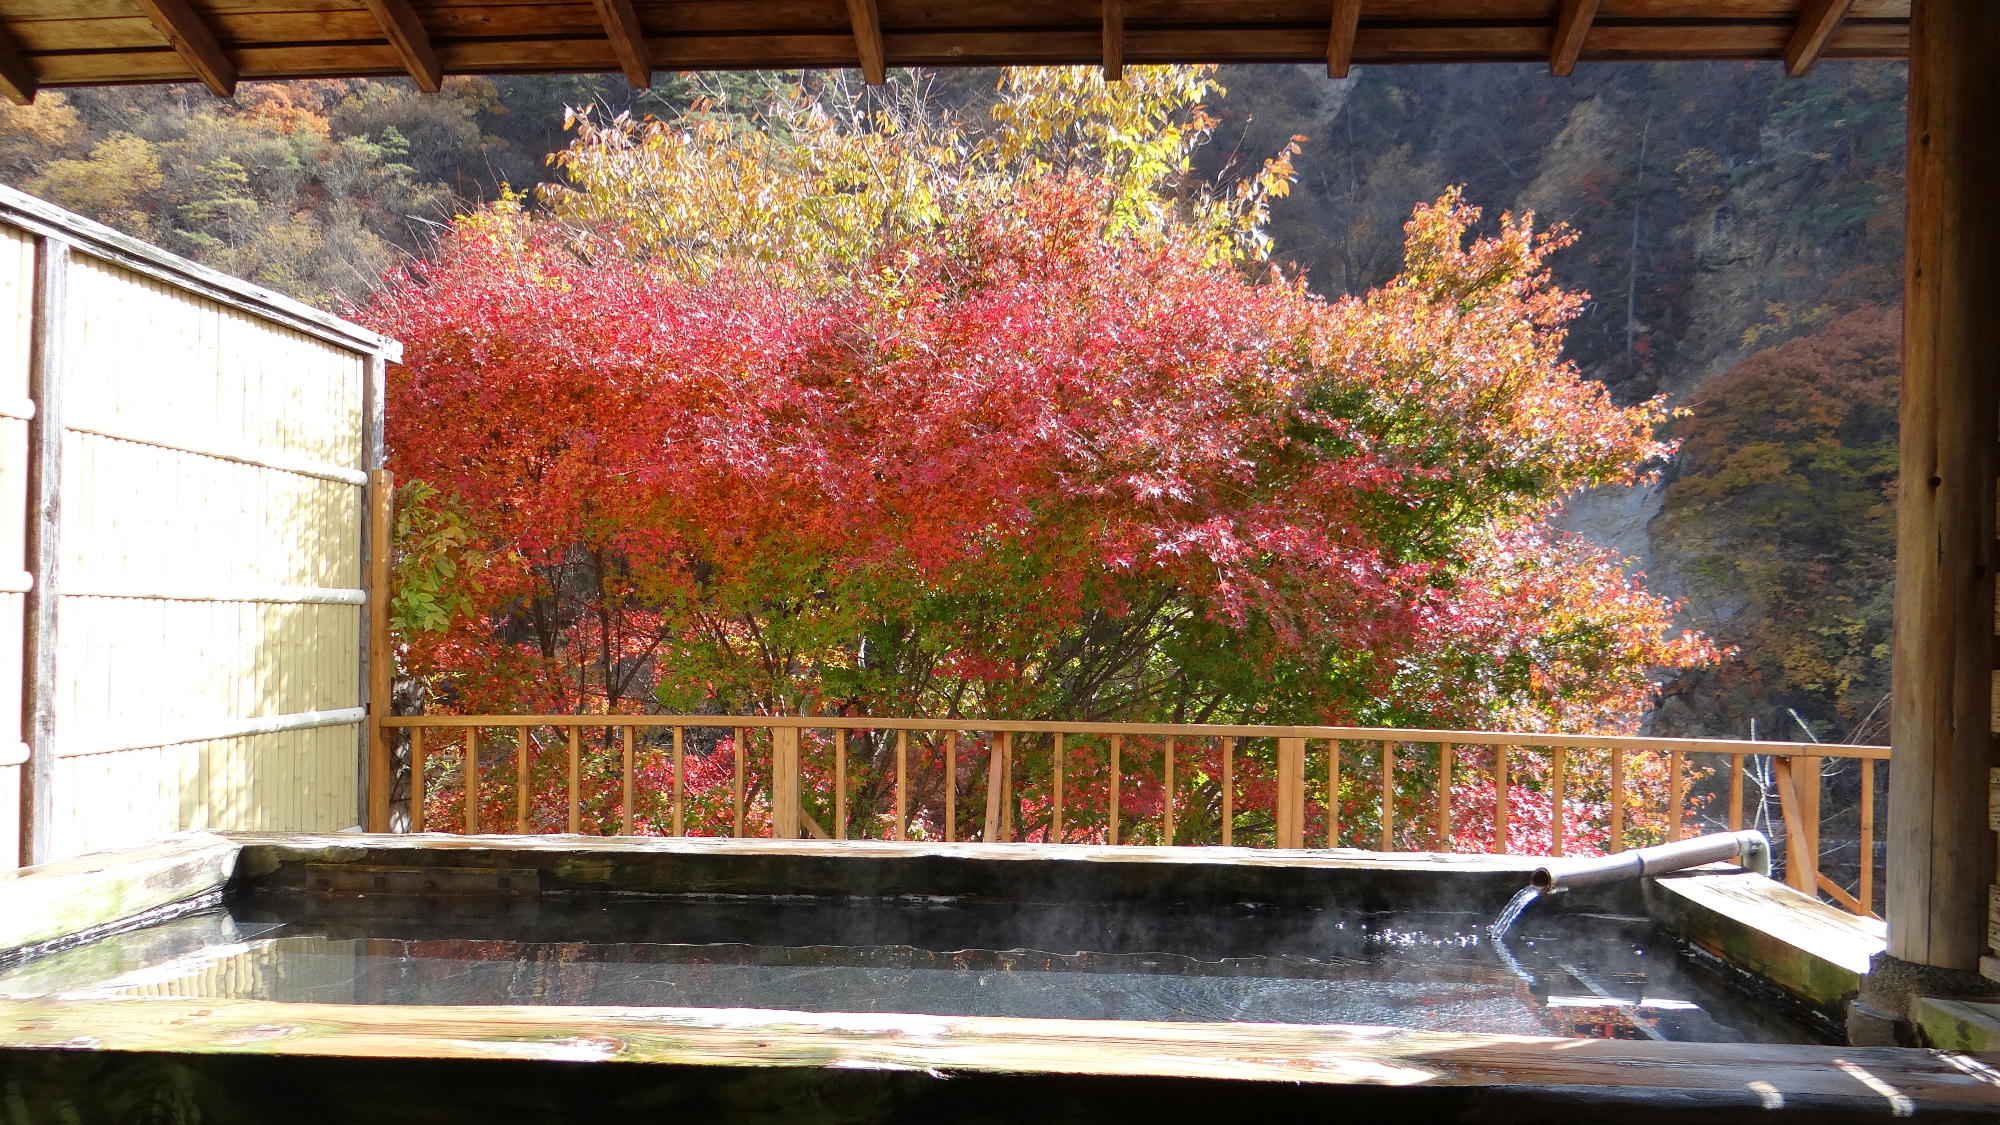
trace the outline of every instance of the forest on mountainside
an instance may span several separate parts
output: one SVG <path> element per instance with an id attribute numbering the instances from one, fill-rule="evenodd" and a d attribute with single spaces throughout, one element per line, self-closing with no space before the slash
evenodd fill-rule
<path id="1" fill-rule="evenodd" d="M 1225 67 L 1202 172 L 1224 182 L 1247 175 L 1298 135 L 1295 190 L 1272 211 L 1274 253 L 1324 294 L 1359 293 L 1397 273 L 1410 208 L 1459 183 L 1492 225 L 1510 207 L 1574 227 L 1580 239 L 1553 260 L 1558 283 L 1593 295 L 1569 333 L 1569 356 L 1624 404 L 1663 394 L 1686 412 L 1670 426 L 1685 450 L 1656 484 L 1590 494 L 1571 505 L 1567 523 L 1633 557 L 1656 589 L 1687 600 L 1681 622 L 1738 649 L 1737 658 L 1668 683 L 1653 725 L 1659 733 L 1775 736 L 1872 741 L 1885 712 L 1900 254 L 1903 68 L 1887 64 L 1828 64 L 1795 81 L 1768 63 L 1588 66 L 1561 82 L 1532 67 L 1366 68 L 1340 83 L 1309 67 Z M 363 296 L 383 272 L 424 251 L 454 213 L 551 177 L 546 158 L 565 144 L 564 107 L 671 116 L 706 98 L 723 113 L 747 111 L 798 76 L 746 75 L 717 79 L 664 76 L 656 90 L 637 95 L 615 77 L 454 79 L 436 96 L 392 80 L 250 85 L 227 103 L 189 86 L 46 92 L 31 107 L 0 106 L 0 180 L 214 266 L 333 308 Z M 931 76 L 929 97 L 942 109 L 968 112 L 994 97 L 991 72 Z"/>

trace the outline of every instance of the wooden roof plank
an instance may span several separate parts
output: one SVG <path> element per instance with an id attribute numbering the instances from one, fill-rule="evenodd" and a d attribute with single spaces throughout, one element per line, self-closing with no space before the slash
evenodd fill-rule
<path id="1" fill-rule="evenodd" d="M 362 0 L 380 25 L 386 38 L 399 56 L 415 84 L 425 92 L 438 92 L 441 88 L 442 70 L 428 33 L 408 0 Z"/>
<path id="2" fill-rule="evenodd" d="M 886 61 L 877 0 L 847 0 L 856 51 L 865 82 L 871 85 L 880 85 L 886 83 Z"/>
<path id="3" fill-rule="evenodd" d="M 237 69 L 225 54 L 214 35 L 186 0 L 136 0 L 139 5 L 189 68 L 216 96 L 231 97 L 239 75 Z"/>
<path id="4" fill-rule="evenodd" d="M 0 25 L 0 94 L 15 104 L 26 105 L 33 100 L 38 84 L 33 68 L 4 25 Z"/>
<path id="5" fill-rule="evenodd" d="M 1103 75 L 1107 81 L 1121 81 L 1123 76 L 1125 21 L 1122 0 L 1102 0 L 1102 59 Z"/>
<path id="6" fill-rule="evenodd" d="M 1327 72 L 1330 79 L 1343 79 L 1349 76 L 1359 23 L 1361 0 L 1332 0 L 1330 29 L 1327 52 Z"/>
<path id="7" fill-rule="evenodd" d="M 1786 47 L 1784 58 L 1787 73 L 1793 77 L 1804 76 L 1818 58 L 1853 5 L 1853 0 L 1808 0 L 1797 27 Z"/>
<path id="8" fill-rule="evenodd" d="M 1599 7 L 1599 0 L 1563 0 L 1549 62 L 1551 74 L 1557 77 L 1567 77 L 1572 73 Z"/>
<path id="9" fill-rule="evenodd" d="M 634 89 L 649 89 L 652 82 L 653 65 L 641 25 L 631 0 L 593 0 L 622 71 Z"/>

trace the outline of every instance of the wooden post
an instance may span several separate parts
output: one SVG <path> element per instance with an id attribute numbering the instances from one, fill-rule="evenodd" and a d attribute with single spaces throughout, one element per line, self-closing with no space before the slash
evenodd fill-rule
<path id="1" fill-rule="evenodd" d="M 425 832 L 426 827 L 425 796 L 426 798 L 424 727 L 411 727 L 410 735 L 410 830 L 415 833 Z"/>
<path id="2" fill-rule="evenodd" d="M 367 828 L 369 832 L 388 832 L 390 827 L 393 774 L 393 729 L 382 726 L 381 720 L 393 711 L 393 651 L 390 643 L 388 605 L 391 594 L 394 477 L 388 470 L 372 470 L 365 494 L 368 507 L 367 540 L 366 642 L 364 648 L 366 666 Z"/>
<path id="3" fill-rule="evenodd" d="M 1222 808 L 1221 841 L 1223 846 L 1233 846 L 1233 828 L 1235 791 L 1233 761 L 1236 739 L 1228 737 L 1220 739 L 1222 756 L 1221 787 Z"/>
<path id="4" fill-rule="evenodd" d="M 906 835 L 908 774 L 908 730 L 898 730 L 896 735 L 895 764 L 896 773 L 894 794 L 895 818 L 892 839 L 899 841 L 904 840 Z"/>
<path id="5" fill-rule="evenodd" d="M 1624 811 L 1625 791 L 1623 750 L 1613 746 L 1609 751 L 1610 765 L 1609 852 L 1616 853 L 1624 850 Z"/>
<path id="6" fill-rule="evenodd" d="M 847 748 L 848 732 L 844 727 L 836 730 L 835 807 L 835 839 L 844 841 L 847 837 Z"/>
<path id="7" fill-rule="evenodd" d="M 952 729 L 945 734 L 945 837 L 947 842 L 956 842 L 956 802 L 957 780 L 956 754 L 958 731 Z"/>
<path id="8" fill-rule="evenodd" d="M 1439 743 L 1439 787 L 1437 793 L 1436 823 L 1437 851 L 1451 852 L 1451 800 L 1454 748 L 1451 743 Z"/>
<path id="9" fill-rule="evenodd" d="M 23 741 L 29 752 L 21 774 L 21 819 L 20 862 L 27 866 L 56 858 L 55 743 L 58 732 L 57 624 L 60 590 L 63 417 L 63 382 L 67 283 L 70 254 L 69 245 L 44 236 L 36 242 L 36 268 L 30 332 L 29 395 L 36 408 L 28 424 L 26 562 L 31 576 L 24 607 Z"/>
<path id="10" fill-rule="evenodd" d="M 527 726 L 517 727 L 516 758 L 516 829 L 518 834 L 526 834 L 529 793 L 529 757 L 530 731 Z"/>
<path id="11" fill-rule="evenodd" d="M 1786 883 L 1810 896 L 1817 896 L 1816 852 L 1802 817 L 1802 805 L 1792 763 L 1787 757 L 1774 756 L 1772 762 L 1774 780 L 1778 789 L 1782 817 L 1786 832 L 1786 852 L 1787 860 Z"/>
<path id="12" fill-rule="evenodd" d="M 1874 912 L 1875 816 L 1875 761 L 1863 759 L 1857 762 L 1860 772 L 1859 868 L 1858 899 L 1868 911 Z"/>
<path id="13" fill-rule="evenodd" d="M 1175 843 L 1174 780 L 1174 754 L 1176 747 L 1176 739 L 1169 735 L 1165 740 L 1163 766 L 1163 795 L 1164 843 L 1170 846 Z"/>
<path id="14" fill-rule="evenodd" d="M 1993 207 L 1993 185 L 2000 182 L 2000 146 L 1993 143 L 1993 123 L 2000 118 L 2000 5 L 1987 0 L 1913 0 L 1909 65 L 1905 308 L 1891 717 L 1892 748 L 1886 882 L 1890 955 L 1904 961 L 1974 972 L 1984 949 L 1987 890 L 1995 881 L 1995 841 L 1986 824 L 1985 777 L 1996 761 L 1990 708 L 1994 669 L 1996 407 L 2000 407 L 2000 316 L 1994 315 L 2000 267 L 2000 210 Z"/>
<path id="15" fill-rule="evenodd" d="M 1003 798 L 1003 768 L 1001 746 L 1001 732 L 989 732 L 989 754 L 985 813 L 981 841 L 989 843 L 998 841 L 1001 821 L 1001 806 Z"/>
<path id="16" fill-rule="evenodd" d="M 1061 842 L 1063 830 L 1065 736 L 1059 732 L 1053 735 L 1052 762 L 1052 814 L 1050 842 Z"/>
<path id="17" fill-rule="evenodd" d="M 800 837 L 799 729 L 795 727 L 772 727 L 772 834 L 774 838 L 795 839 Z"/>
<path id="18" fill-rule="evenodd" d="M 1340 781 L 1342 744 L 1337 738 L 1328 742 L 1327 797 L 1327 813 L 1328 817 L 1327 846 L 1331 848 L 1339 846 L 1340 821 Z"/>
<path id="19" fill-rule="evenodd" d="M 744 833 L 745 789 L 745 750 L 746 728 L 735 727 L 732 736 L 733 768 L 731 793 L 732 805 L 732 838 L 742 838 Z"/>
<path id="20" fill-rule="evenodd" d="M 567 831 L 573 834 L 580 832 L 581 797 L 580 792 L 580 727 L 571 724 L 567 729 Z"/>
<path id="21" fill-rule="evenodd" d="M 1683 838 L 1683 807 L 1685 803 L 1685 765 L 1682 751 L 1675 749 L 1669 753 L 1669 786 L 1668 841 L 1677 841 Z"/>
<path id="22" fill-rule="evenodd" d="M 1305 848 L 1304 818 L 1305 778 L 1305 740 L 1301 738 L 1278 738 L 1277 742 L 1278 768 L 1278 783 L 1276 801 L 1277 845 L 1282 848 Z"/>
<path id="23" fill-rule="evenodd" d="M 677 837 L 685 835 L 684 814 L 685 810 L 684 729 L 676 726 L 673 730 L 672 756 L 674 801 L 673 808 L 673 834 Z"/>
<path id="24" fill-rule="evenodd" d="M 623 727 L 622 754 L 622 802 L 621 835 L 632 835 L 634 819 L 634 727 Z"/>
<path id="25" fill-rule="evenodd" d="M 1565 805 L 1566 771 L 1566 749 L 1559 746 L 1551 748 L 1551 814 L 1550 855 L 1559 857 L 1564 854 L 1563 828 Z"/>
<path id="26" fill-rule="evenodd" d="M 464 824 L 466 834 L 478 834 L 480 828 L 479 807 L 480 772 L 478 756 L 478 727 L 467 727 L 464 754 L 464 767 L 462 771 L 464 795 Z"/>
<path id="27" fill-rule="evenodd" d="M 1109 750 L 1109 806 L 1107 839 L 1109 844 L 1118 844 L 1120 809 L 1120 762 L 1122 746 L 1122 735 L 1111 735 Z"/>
<path id="28" fill-rule="evenodd" d="M 1395 791 L 1394 784 L 1395 750 L 1392 742 L 1384 741 L 1380 744 L 1381 792 L 1379 819 L 1380 836 L 1379 841 L 1380 851 L 1393 851 L 1395 817 Z"/>
<path id="29" fill-rule="evenodd" d="M 1731 831 L 1740 831 L 1742 827 L 1744 794 L 1744 779 L 1747 766 L 1747 755 L 1730 755 L 1730 761 L 1728 826 Z"/>
<path id="30" fill-rule="evenodd" d="M 1509 847 L 1509 812 L 1508 808 L 1509 780 L 1507 749 L 1497 745 L 1494 749 L 1494 783 L 1495 787 L 1494 848 L 1496 853 L 1507 854 Z"/>

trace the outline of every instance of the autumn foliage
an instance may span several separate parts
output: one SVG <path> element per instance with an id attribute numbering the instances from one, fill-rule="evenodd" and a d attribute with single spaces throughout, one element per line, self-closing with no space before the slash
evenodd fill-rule
<path id="1" fill-rule="evenodd" d="M 1563 496 L 1588 485 L 1631 480 L 1664 458 L 1657 404 L 1620 408 L 1562 358 L 1563 333 L 1583 299 L 1552 284 L 1546 259 L 1571 237 L 1510 216 L 1490 226 L 1455 193 L 1414 210 L 1401 274 L 1374 291 L 1329 301 L 1259 263 L 1258 218 L 1285 170 L 1275 164 L 1248 190 L 1197 195 L 1183 178 L 1200 129 L 1173 134 L 1149 163 L 1053 168 L 1037 146 L 1060 99 L 1013 89 L 995 142 L 942 123 L 882 162 L 893 172 L 946 145 L 960 156 L 920 192 L 903 178 L 838 220 L 839 254 L 821 239 L 806 183 L 824 163 L 765 161 L 754 198 L 778 217 L 714 223 L 742 241 L 696 252 L 652 206 L 725 206 L 749 173 L 689 174 L 741 154 L 685 131 L 626 124 L 580 141 L 668 159 L 662 198 L 634 197 L 630 175 L 560 222 L 510 204 L 461 220 L 430 261 L 397 275 L 368 317 L 407 346 L 389 391 L 393 466 L 405 482 L 401 657 L 434 708 L 467 711 L 862 714 L 1626 730 L 1643 711 L 1655 672 L 1714 658 L 1616 558 L 1547 526 Z M 939 740 L 919 737 L 915 832 L 939 834 L 945 785 L 969 792 L 985 760 L 970 744 L 946 778 Z M 724 828 L 732 747 L 711 738 L 689 748 L 690 831 Z M 1075 744 L 1067 838 L 1101 833 L 1103 744 Z M 864 834 L 880 834 L 891 738 L 857 739 L 854 806 Z M 1176 775 L 1185 824 L 1214 825 L 1218 767 L 1210 748 L 1190 748 Z M 1126 809 L 1142 818 L 1161 803 L 1158 745 L 1134 742 L 1127 754 Z M 617 822 L 616 747 L 592 750 L 584 801 L 594 827 Z M 1048 758 L 1021 765 L 1020 832 L 1048 834 Z M 1535 766 L 1519 762 L 1516 846 L 1548 833 Z M 664 756 L 645 748 L 638 822 L 664 832 Z M 1187 125 L 1207 85 L 1198 70 L 1193 85 L 1154 91 L 1146 115 Z M 536 751 L 537 826 L 560 827 L 560 761 Z M 1246 748 L 1239 808 L 1269 809 L 1269 761 Z M 1570 789 L 1580 824 L 1604 813 L 1604 780 L 1581 762 Z M 827 747 L 808 745 L 809 813 L 826 822 Z M 1452 796 L 1471 815 L 1492 789 L 1471 771 Z M 1344 824 L 1372 825 L 1372 799 L 1344 792 Z M 1634 794 L 1657 809 L 1661 782 L 1635 763 Z M 1435 798 L 1413 772 L 1401 796 L 1414 815 Z M 511 820 L 508 766 L 485 799 Z M 864 144 L 823 120 L 810 145 Z M 752 766 L 752 821 L 764 815 Z"/>

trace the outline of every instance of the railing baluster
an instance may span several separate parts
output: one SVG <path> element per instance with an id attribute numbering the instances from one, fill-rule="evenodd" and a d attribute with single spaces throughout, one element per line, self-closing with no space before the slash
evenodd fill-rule
<path id="1" fill-rule="evenodd" d="M 1860 820 L 1859 901 L 1866 910 L 1873 913 L 1874 840 L 1875 830 L 1874 817 L 1875 761 L 1860 758 L 1857 763 L 1861 771 L 1860 788 Z"/>
<path id="2" fill-rule="evenodd" d="M 1496 854 L 1507 854 L 1510 846 L 1509 834 L 1508 799 L 1510 787 L 1508 752 L 1505 746 L 1494 746 L 1494 844 Z"/>
<path id="3" fill-rule="evenodd" d="M 1164 842 L 1171 847 L 1175 842 L 1174 785 L 1174 754 L 1176 746 L 1176 737 L 1169 735 L 1165 741 L 1164 749 L 1163 790 Z"/>
<path id="4" fill-rule="evenodd" d="M 676 726 L 672 730 L 673 804 L 673 833 L 676 837 L 685 836 L 684 814 L 685 810 L 684 728 Z"/>
<path id="5" fill-rule="evenodd" d="M 465 804 L 463 809 L 466 834 L 478 834 L 480 823 L 478 803 L 479 795 L 478 727 L 467 727 L 466 734 L 464 780 Z"/>
<path id="6" fill-rule="evenodd" d="M 1397 744 L 1392 741 L 1383 741 L 1382 746 L 1382 781 L 1381 850 L 1388 851 L 1395 850 L 1395 833 L 1397 818 L 1395 776 L 1397 760 Z"/>
<path id="7" fill-rule="evenodd" d="M 1001 755 L 1002 773 L 1001 833 L 1003 841 L 1012 841 L 1016 835 L 1016 814 L 1018 803 L 1015 784 L 1013 732 L 1002 733 Z"/>
<path id="8" fill-rule="evenodd" d="M 1120 762 L 1122 746 L 1122 735 L 1113 734 L 1109 744 L 1109 796 L 1108 843 L 1112 845 L 1118 844 L 1120 811 Z"/>
<path id="9" fill-rule="evenodd" d="M 1565 807 L 1566 769 L 1566 752 L 1564 747 L 1551 747 L 1552 781 L 1550 840 L 1550 855 L 1559 857 L 1564 854 L 1563 839 L 1563 824 Z"/>
<path id="10" fill-rule="evenodd" d="M 1001 821 L 1002 788 L 1004 783 L 1000 733 L 988 731 L 988 755 L 987 788 L 984 820 L 982 828 L 982 842 L 991 843 L 998 841 Z"/>
<path id="11" fill-rule="evenodd" d="M 947 842 L 956 842 L 956 791 L 957 785 L 956 762 L 957 730 L 950 730 L 945 734 L 945 836 Z"/>
<path id="12" fill-rule="evenodd" d="M 516 757 L 516 834 L 527 834 L 527 816 L 529 796 L 529 757 L 530 729 L 526 725 L 517 728 Z"/>
<path id="13" fill-rule="evenodd" d="M 1333 848 L 1339 846 L 1340 813 L 1340 781 L 1342 744 L 1337 738 L 1328 741 L 1329 757 L 1327 779 L 1327 813 L 1328 817 L 1327 846 Z"/>
<path id="14" fill-rule="evenodd" d="M 1454 745 L 1448 742 L 1439 744 L 1439 781 L 1437 814 L 1437 850 L 1445 852 L 1451 851 L 1451 801 Z"/>
<path id="15" fill-rule="evenodd" d="M 1061 842 L 1063 833 L 1063 800 L 1065 737 L 1060 731 L 1053 734 L 1052 763 L 1052 813 L 1050 842 Z"/>
<path id="16" fill-rule="evenodd" d="M 847 746 L 848 732 L 846 728 L 839 728 L 836 733 L 835 806 L 835 840 L 847 840 Z"/>
<path id="17" fill-rule="evenodd" d="M 581 824 L 580 773 L 580 729 L 578 725 L 572 724 L 567 727 L 567 751 L 568 832 L 574 834 L 579 833 Z"/>
<path id="18" fill-rule="evenodd" d="M 1743 822 L 1744 777 L 1746 765 L 1746 755 L 1730 755 L 1730 766 L 1728 824 L 1730 831 L 1741 831 Z"/>
<path id="19" fill-rule="evenodd" d="M 892 839 L 902 842 L 906 837 L 908 762 L 908 730 L 897 730 L 895 757 L 896 762 L 895 801 L 895 820 Z"/>
<path id="20" fill-rule="evenodd" d="M 1223 846 L 1233 846 L 1234 792 L 1233 761 L 1236 739 L 1224 736 L 1221 740 L 1222 760 L 1222 811 L 1221 842 Z"/>
<path id="21" fill-rule="evenodd" d="M 622 790 L 623 812 L 621 820 L 621 834 L 629 836 L 633 833 L 634 815 L 634 727 L 623 727 L 622 751 L 623 783 Z"/>
<path id="22" fill-rule="evenodd" d="M 1275 815 L 1277 830 L 1277 846 L 1283 848 L 1304 848 L 1305 778 L 1305 739 L 1292 737 L 1281 737 L 1276 740 L 1278 778 Z"/>
<path id="23" fill-rule="evenodd" d="M 731 791 L 733 818 L 733 837 L 740 838 L 744 836 L 746 728 L 737 726 L 733 731 L 732 745 L 733 753 L 733 770 Z"/>
<path id="24" fill-rule="evenodd" d="M 1673 841 L 1682 840 L 1684 833 L 1683 812 L 1686 801 L 1685 759 L 1682 751 L 1675 749 L 1669 752 L 1670 793 L 1668 840 Z"/>
<path id="25" fill-rule="evenodd" d="M 1624 850 L 1624 762 L 1622 749 L 1614 746 L 1610 750 L 1610 795 L 1611 799 L 1610 820 L 1610 852 L 1615 853 Z"/>
<path id="26" fill-rule="evenodd" d="M 410 755 L 410 820 L 412 833 L 423 833 L 426 829 L 426 815 L 425 806 L 426 788 L 425 777 L 426 769 L 423 727 L 412 727 L 410 731 L 411 740 Z"/>

